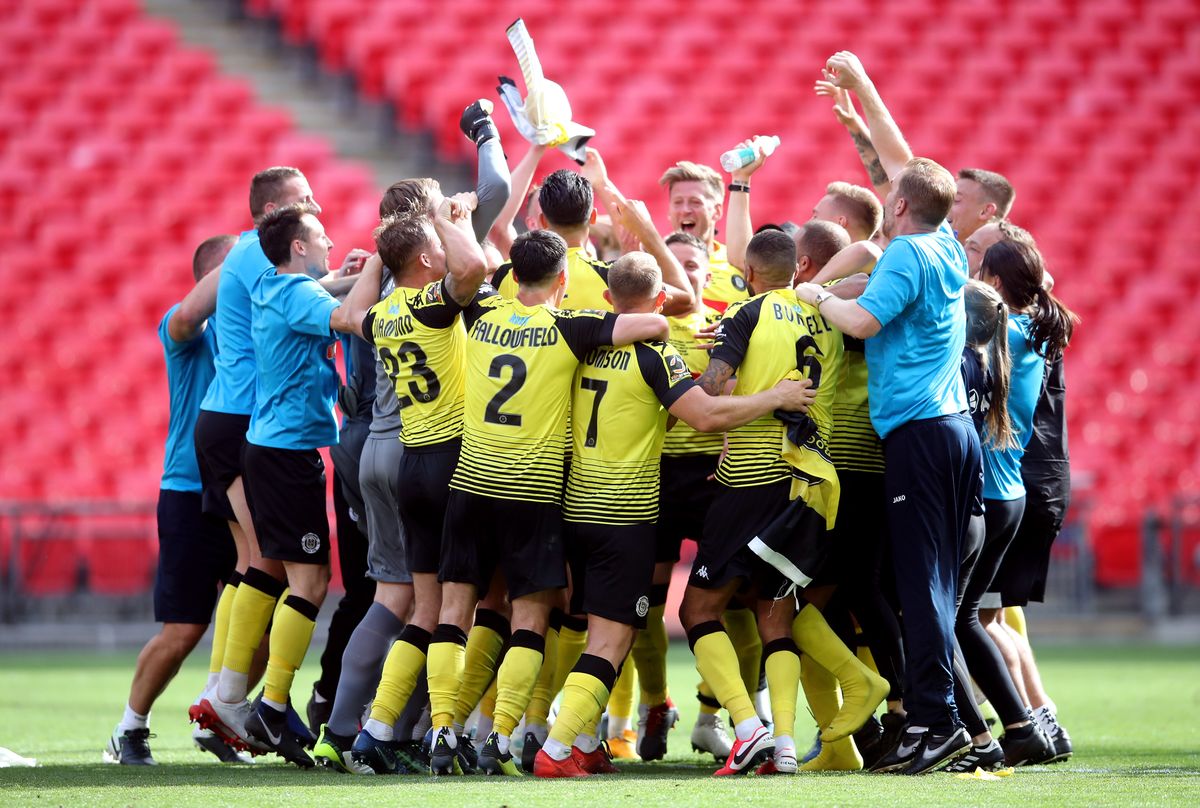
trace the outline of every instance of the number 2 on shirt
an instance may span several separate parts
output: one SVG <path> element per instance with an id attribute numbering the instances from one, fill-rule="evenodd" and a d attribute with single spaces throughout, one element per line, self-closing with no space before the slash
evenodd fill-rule
<path id="1" fill-rule="evenodd" d="M 521 389 L 525 382 L 528 371 L 523 360 L 515 355 L 502 354 L 493 358 L 488 373 L 490 378 L 499 379 L 503 378 L 503 369 L 507 367 L 510 371 L 509 381 L 491 398 L 485 409 L 484 422 L 520 427 L 522 422 L 521 414 L 501 412 L 501 407 Z"/>

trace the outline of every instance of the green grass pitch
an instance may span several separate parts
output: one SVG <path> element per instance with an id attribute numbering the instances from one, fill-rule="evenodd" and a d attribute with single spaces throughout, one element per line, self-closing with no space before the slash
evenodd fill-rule
<path id="1" fill-rule="evenodd" d="M 1106 647 L 1038 648 L 1043 674 L 1059 706 L 1060 717 L 1075 739 L 1076 756 L 1064 764 L 1022 769 L 999 782 L 965 781 L 941 773 L 913 779 L 891 775 L 837 774 L 712 780 L 713 761 L 691 753 L 687 738 L 695 712 L 693 660 L 684 645 L 671 646 L 670 681 L 684 717 L 671 735 L 669 759 L 655 764 L 621 764 L 621 775 L 570 782 L 542 782 L 530 778 L 512 779 L 400 777 L 353 778 L 320 770 L 302 771 L 274 759 L 249 766 L 223 766 L 192 748 L 184 710 L 202 683 L 205 659 L 197 653 L 157 704 L 152 717 L 152 749 L 161 766 L 147 769 L 100 764 L 100 752 L 123 707 L 134 660 L 133 654 L 4 654 L 0 659 L 0 745 L 40 761 L 38 769 L 0 769 L 0 805 L 283 806 L 301 808 L 345 805 L 494 806 L 704 806 L 844 806 L 975 805 L 998 806 L 1200 805 L 1200 648 Z M 318 658 L 313 651 L 293 690 L 306 699 Z M 804 746 L 813 728 L 807 717 L 797 723 L 798 742 Z"/>

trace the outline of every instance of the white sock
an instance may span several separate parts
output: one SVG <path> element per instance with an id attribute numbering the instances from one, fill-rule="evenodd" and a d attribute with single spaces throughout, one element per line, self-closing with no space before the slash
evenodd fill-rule
<path id="1" fill-rule="evenodd" d="M 793 758 L 796 752 L 794 739 L 789 736 L 775 736 L 775 755 L 778 756 L 783 752 L 789 752 Z"/>
<path id="2" fill-rule="evenodd" d="M 245 699 L 248 688 L 248 674 L 234 671 L 227 667 L 223 667 L 219 677 L 218 698 L 225 703 L 238 703 Z"/>
<path id="3" fill-rule="evenodd" d="M 508 753 L 510 745 L 510 737 L 506 735 L 497 734 L 497 744 L 500 754 L 504 754 Z"/>
<path id="4" fill-rule="evenodd" d="M 608 738 L 618 738 L 622 736 L 624 732 L 630 728 L 630 717 L 615 717 L 610 714 L 608 721 Z"/>
<path id="5" fill-rule="evenodd" d="M 464 725 L 458 722 L 453 722 L 452 726 L 452 730 L 456 736 L 460 736 L 464 734 Z"/>
<path id="6" fill-rule="evenodd" d="M 742 741 L 749 740 L 757 731 L 763 727 L 761 720 L 756 716 L 737 723 L 735 727 L 735 733 L 738 740 Z"/>
<path id="7" fill-rule="evenodd" d="M 368 719 L 365 723 L 363 728 L 374 738 L 383 741 L 391 741 L 394 737 L 392 726 L 383 722 L 373 719 Z"/>
<path id="8" fill-rule="evenodd" d="M 321 704 L 327 702 L 326 698 L 322 696 L 315 687 L 312 692 L 313 696 L 314 703 Z"/>
<path id="9" fill-rule="evenodd" d="M 906 730 L 908 733 L 917 734 L 922 734 L 926 733 L 929 729 L 929 727 L 925 726 L 909 725 Z"/>
<path id="10" fill-rule="evenodd" d="M 542 750 L 553 759 L 557 761 L 561 761 L 567 759 L 570 755 L 571 751 L 570 747 L 552 738 L 548 738 L 543 745 Z"/>
<path id="11" fill-rule="evenodd" d="M 547 741 L 548 735 L 548 727 L 544 724 L 526 724 L 525 731 L 533 733 L 540 743 L 544 745 Z"/>
<path id="12" fill-rule="evenodd" d="M 210 672 L 207 677 L 206 684 L 204 689 L 205 693 L 215 692 L 215 690 L 219 682 L 220 675 L 218 671 L 217 673 Z"/>
<path id="13" fill-rule="evenodd" d="M 589 753 L 593 752 L 599 747 L 600 743 L 599 739 L 594 735 L 584 733 L 577 735 L 573 745 L 585 753 Z"/>
<path id="14" fill-rule="evenodd" d="M 143 729 L 148 727 L 149 713 L 145 715 L 138 714 L 127 704 L 124 709 L 124 714 L 118 726 L 119 731 L 123 732 L 134 729 Z"/>
<path id="15" fill-rule="evenodd" d="M 492 717 L 485 716 L 481 714 L 476 725 L 476 738 L 486 738 L 493 731 L 494 721 Z"/>
<path id="16" fill-rule="evenodd" d="M 280 703 L 269 699 L 263 696 L 261 703 L 281 713 L 285 713 L 287 708 L 286 703 Z"/>

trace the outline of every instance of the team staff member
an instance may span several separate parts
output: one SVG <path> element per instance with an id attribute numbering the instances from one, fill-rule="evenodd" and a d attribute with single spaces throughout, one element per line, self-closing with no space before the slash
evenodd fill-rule
<path id="1" fill-rule="evenodd" d="M 236 548 L 224 522 L 201 511 L 202 488 L 192 437 L 200 403 L 214 374 L 213 361 L 217 351 L 215 330 L 207 323 L 215 308 L 219 272 L 215 272 L 238 237 L 215 236 L 201 243 L 193 255 L 192 269 L 196 287 L 180 302 L 170 308 L 159 323 L 158 335 L 164 349 L 170 398 L 168 431 L 157 511 L 159 551 L 154 598 L 156 620 L 163 624 L 160 632 L 148 641 L 139 655 L 126 708 L 104 751 L 104 761 L 129 765 L 155 765 L 148 742 L 150 709 L 207 629 L 221 582 L 236 584 Z M 209 731 L 197 728 L 193 735 L 196 743 L 228 763 L 240 760 L 236 752 Z M 220 654 L 216 654 L 216 671 L 210 670 L 210 685 L 219 669 Z M 223 647 L 222 637 L 214 638 L 214 649 Z M 232 600 L 223 600 L 227 609 Z"/>
<path id="2" fill-rule="evenodd" d="M 332 245 L 312 208 L 300 203 L 273 210 L 260 223 L 261 246 L 273 267 L 258 277 L 251 290 L 253 348 L 259 361 L 255 398 L 244 456 L 247 495 L 264 559 L 282 564 L 290 592 L 274 612 L 263 698 L 258 708 L 244 722 L 246 734 L 301 767 L 313 766 L 301 736 L 288 725 L 286 711 L 292 679 L 307 649 L 328 582 L 329 532 L 326 513 L 324 466 L 316 449 L 336 443 L 339 428 L 333 411 L 338 386 L 333 330 L 352 332 L 339 303 L 314 278 L 328 274 L 328 256 Z M 240 712 L 237 705 L 218 700 L 208 705 L 226 725 Z"/>
<path id="3" fill-rule="evenodd" d="M 953 624 L 960 555 L 981 477 L 980 442 L 969 417 L 960 368 L 965 338 L 963 291 L 968 273 L 965 253 L 945 221 L 956 195 L 954 177 L 936 162 L 912 156 L 856 55 L 842 51 L 829 59 L 826 71 L 832 82 L 859 95 L 875 146 L 892 181 L 884 206 L 883 234 L 891 240 L 858 300 L 840 300 L 811 283 L 796 290 L 803 299 L 819 306 L 824 317 L 843 332 L 866 340 L 871 420 L 884 442 L 886 496 L 897 591 L 904 616 L 906 669 L 904 699 L 909 725 L 893 750 L 885 754 L 875 767 L 920 774 L 948 762 L 969 748 L 970 740 L 960 721 L 953 696 Z M 894 156 L 911 155 L 904 163 Z"/>
<path id="4" fill-rule="evenodd" d="M 202 403 L 195 436 L 197 458 L 204 487 L 204 510 L 228 521 L 238 547 L 238 570 L 246 576 L 236 587 L 227 586 L 221 597 L 231 599 L 227 620 L 229 627 L 222 650 L 220 693 L 205 693 L 188 714 L 235 744 L 248 745 L 242 726 L 250 710 L 246 697 L 251 661 L 284 588 L 282 567 L 261 557 L 242 483 L 242 454 L 255 398 L 257 368 L 251 333 L 250 291 L 257 278 L 272 266 L 259 244 L 258 224 L 269 211 L 301 201 L 319 211 L 308 183 L 300 171 L 291 167 L 273 167 L 257 173 L 251 181 L 249 204 L 256 229 L 243 232 L 223 263 L 214 320 L 219 347 L 214 376 Z M 321 280 L 335 294 L 350 288 L 346 270 L 365 255 L 351 250 L 342 269 Z M 217 714 L 200 710 L 206 699 L 211 705 L 221 701 L 238 706 L 228 725 Z M 224 610 L 219 606 L 217 621 L 219 628 Z"/>
<path id="5" fill-rule="evenodd" d="M 653 314 L 615 316 L 601 312 L 568 312 L 555 309 L 565 287 L 567 244 L 557 234 L 534 230 L 516 239 L 510 252 L 519 289 L 516 300 L 495 295 L 474 303 L 465 311 L 467 379 L 462 453 L 450 485 L 439 577 L 443 583 L 441 616 L 428 650 L 429 688 L 435 733 L 432 766 L 435 773 L 450 772 L 457 742 L 450 725 L 462 674 L 463 644 L 479 592 L 486 593 L 497 569 L 503 574 L 512 604 L 512 637 L 498 674 L 494 729 L 479 752 L 479 768 L 488 773 L 516 774 L 507 740 L 523 713 L 540 670 L 550 608 L 566 583 L 560 512 L 570 387 L 576 366 L 586 353 L 601 345 L 624 344 L 666 334 L 666 320 Z"/>
<path id="6" fill-rule="evenodd" d="M 712 398 L 695 385 L 684 359 L 666 342 L 641 342 L 621 347 L 599 348 L 588 353 L 577 371 L 573 390 L 572 457 L 563 510 L 565 538 L 573 579 L 572 612 L 588 614 L 588 645 L 564 685 L 563 703 L 549 737 L 535 761 L 534 774 L 544 777 L 566 777 L 615 771 L 593 733 L 585 729 L 599 718 L 637 629 L 644 627 L 650 609 L 649 594 L 654 565 L 654 525 L 658 509 L 658 460 L 669 417 L 682 419 L 698 429 L 720 433 L 781 408 L 803 410 L 812 397 L 807 381 L 786 381 L 758 395 Z M 652 313 L 660 309 L 666 297 L 654 257 L 636 251 L 619 258 L 610 271 L 608 297 L 618 313 Z"/>

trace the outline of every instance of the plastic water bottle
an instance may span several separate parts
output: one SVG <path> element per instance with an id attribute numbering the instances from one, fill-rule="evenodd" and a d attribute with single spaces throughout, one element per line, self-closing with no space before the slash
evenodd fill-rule
<path id="1" fill-rule="evenodd" d="M 776 136 L 754 138 L 752 147 L 746 147 L 729 150 L 720 156 L 720 164 L 725 171 L 730 172 L 742 168 L 757 159 L 760 150 L 763 156 L 770 156 L 780 144 L 780 138 Z"/>

